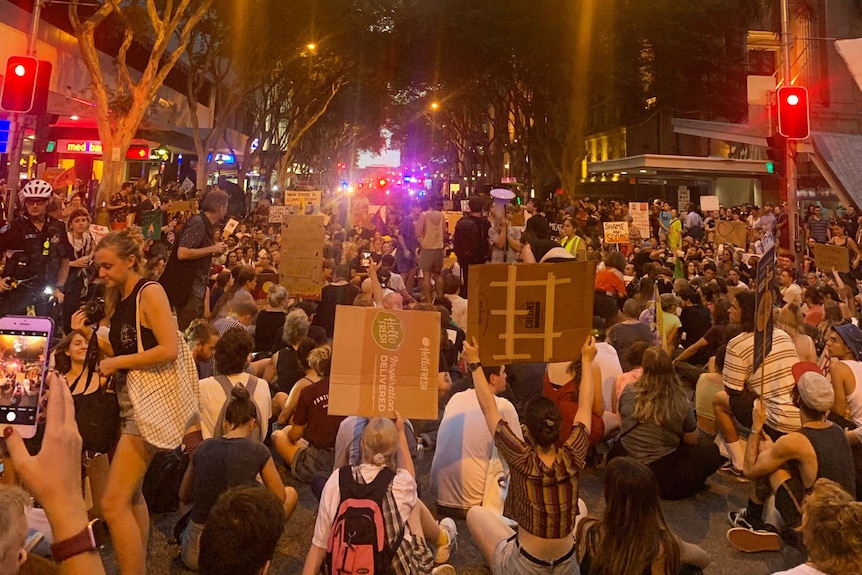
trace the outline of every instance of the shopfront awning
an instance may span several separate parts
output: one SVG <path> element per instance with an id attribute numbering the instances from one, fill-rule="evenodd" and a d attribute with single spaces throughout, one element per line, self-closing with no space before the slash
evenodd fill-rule
<path id="1" fill-rule="evenodd" d="M 862 38 L 852 39 L 837 40 L 835 43 L 836 50 L 845 62 L 858 87 L 862 90 Z"/>
<path id="2" fill-rule="evenodd" d="M 812 136 L 813 152 L 809 156 L 820 172 L 845 204 L 851 201 L 857 206 L 862 206 L 862 135 L 813 132 Z"/>
<path id="3" fill-rule="evenodd" d="M 731 159 L 725 158 L 684 156 L 653 154 L 640 155 L 597 162 L 589 162 L 587 169 L 589 175 L 606 174 L 614 174 L 639 177 L 645 174 L 690 174 L 736 176 L 746 176 L 765 175 L 769 173 L 766 161 Z"/>

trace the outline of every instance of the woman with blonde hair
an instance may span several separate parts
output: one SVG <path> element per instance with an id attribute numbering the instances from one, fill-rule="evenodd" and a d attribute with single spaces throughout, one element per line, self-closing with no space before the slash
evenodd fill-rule
<path id="1" fill-rule="evenodd" d="M 176 320 L 172 317 L 169 301 L 162 286 L 143 277 L 142 238 L 127 229 L 107 234 L 96 246 L 94 259 L 106 288 L 106 321 L 110 326 L 108 341 L 101 341 L 100 346 L 108 356 L 100 361 L 99 370 L 104 377 L 113 376 L 121 413 L 121 434 L 111 465 L 102 507 L 112 538 L 120 570 L 125 575 L 145 575 L 149 530 L 149 513 L 141 491 L 142 480 L 157 449 L 145 441 L 136 421 L 136 407 L 131 400 L 125 378 L 129 370 L 141 370 L 176 361 L 179 347 Z M 88 338 L 93 334 L 82 311 L 72 316 L 72 327 Z"/>
<path id="2" fill-rule="evenodd" d="M 621 457 L 608 463 L 604 484 L 605 509 L 601 517 L 588 516 L 579 520 L 576 530 L 577 554 L 581 575 L 640 575 L 644 573 L 667 575 L 676 575 L 683 563 L 703 569 L 711 562 L 710 556 L 698 546 L 683 541 L 672 531 L 665 518 L 660 503 L 658 486 L 654 475 L 646 466 L 629 458 Z"/>
<path id="3" fill-rule="evenodd" d="M 662 498 L 681 499 L 689 497 L 721 466 L 723 460 L 716 445 L 711 441 L 700 441 L 695 417 L 688 396 L 674 370 L 670 357 L 664 349 L 654 346 L 645 350 L 643 358 L 643 374 L 637 382 L 626 387 L 620 396 L 619 411 L 622 421 L 620 441 L 624 454 L 646 465 L 655 474 Z"/>
<path id="4" fill-rule="evenodd" d="M 804 317 L 801 311 L 800 306 L 794 303 L 789 303 L 782 307 L 778 312 L 776 319 L 776 326 L 786 332 L 791 338 L 796 348 L 799 361 L 816 363 L 817 359 L 817 355 L 815 345 L 813 339 L 809 336 L 802 332 L 804 323 Z"/>
<path id="5" fill-rule="evenodd" d="M 360 465 L 340 467 L 332 473 L 323 488 L 311 546 L 302 571 L 302 575 L 317 575 L 327 557 L 328 541 L 342 500 L 349 495 L 344 491 L 369 486 L 373 490 L 382 483 L 387 485 L 381 507 L 384 517 L 391 518 L 385 521 L 384 551 L 375 553 L 375 568 L 380 564 L 381 572 L 390 572 L 402 575 L 454 575 L 454 569 L 448 565 L 433 566 L 448 561 L 449 551 L 457 534 L 454 521 L 446 517 L 437 524 L 418 496 L 415 472 L 407 441 L 405 420 L 396 411 L 396 421 L 380 417 L 370 419 L 362 433 L 360 446 L 362 457 Z M 436 541 L 436 557 L 427 544 Z M 390 557 L 391 564 L 384 566 L 380 562 Z"/>
<path id="6" fill-rule="evenodd" d="M 810 494 L 806 497 L 802 507 L 802 523 L 798 529 L 801 533 L 803 542 L 808 552 L 808 561 L 792 569 L 776 573 L 773 575 L 848 575 L 852 573 L 862 573 L 862 503 L 856 501 L 836 482 L 823 478 L 817 480 Z"/>

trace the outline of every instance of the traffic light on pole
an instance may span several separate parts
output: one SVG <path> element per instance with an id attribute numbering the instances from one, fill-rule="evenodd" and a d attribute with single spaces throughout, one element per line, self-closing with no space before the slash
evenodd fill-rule
<path id="1" fill-rule="evenodd" d="M 24 56 L 12 56 L 7 60 L 6 71 L 0 97 L 0 107 L 9 112 L 29 112 L 33 106 L 38 74 L 39 63 L 36 58 Z"/>
<path id="2" fill-rule="evenodd" d="M 778 133 L 788 139 L 795 140 L 805 139 L 810 135 L 809 108 L 808 90 L 802 86 L 786 86 L 778 89 L 777 93 L 778 123 Z"/>

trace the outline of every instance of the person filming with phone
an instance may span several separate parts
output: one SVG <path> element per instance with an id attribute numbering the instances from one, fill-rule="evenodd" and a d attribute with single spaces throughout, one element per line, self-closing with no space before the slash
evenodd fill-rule
<path id="1" fill-rule="evenodd" d="M 5 224 L 0 230 L 0 252 L 5 252 L 6 262 L 0 280 L 0 317 L 10 315 L 53 316 L 54 304 L 62 306 L 64 299 L 64 290 L 70 267 L 70 257 L 73 252 L 64 223 L 48 215 L 47 211 L 53 190 L 50 184 L 41 180 L 32 180 L 25 185 L 21 193 L 24 208 L 20 217 Z"/>

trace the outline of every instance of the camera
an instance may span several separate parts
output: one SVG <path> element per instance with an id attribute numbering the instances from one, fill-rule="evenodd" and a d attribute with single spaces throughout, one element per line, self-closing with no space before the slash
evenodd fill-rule
<path id="1" fill-rule="evenodd" d="M 102 321 L 105 317 L 105 287 L 103 283 L 91 284 L 89 291 L 89 296 L 87 301 L 83 308 L 83 310 L 87 318 L 87 323 L 91 325 L 95 325 Z"/>

